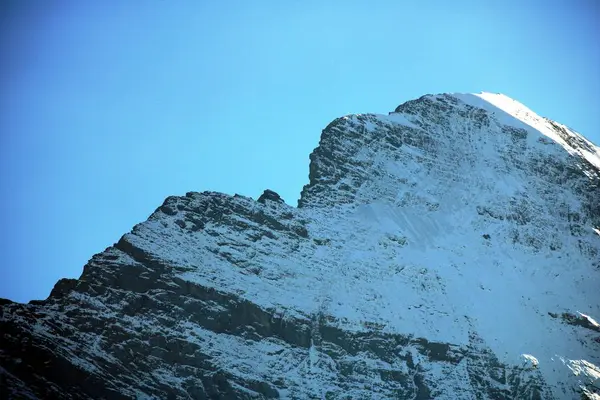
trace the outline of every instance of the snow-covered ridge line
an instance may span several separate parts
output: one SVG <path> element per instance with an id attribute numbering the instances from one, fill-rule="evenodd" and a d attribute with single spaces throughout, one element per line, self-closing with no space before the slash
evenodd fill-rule
<path id="1" fill-rule="evenodd" d="M 570 153 L 582 157 L 597 168 L 600 168 L 600 147 L 595 145 L 580 134 L 576 132 L 564 125 L 540 116 L 523 104 L 503 94 L 499 93 L 480 92 L 480 93 L 468 95 L 462 94 L 451 94 L 466 103 L 493 111 L 491 107 L 487 107 L 479 101 L 474 101 L 474 97 L 481 99 L 493 106 L 503 111 L 546 136 L 562 146 L 566 150 Z M 565 139 L 574 138 L 581 145 L 574 146 Z M 556 127 L 563 131 L 565 137 L 557 133 Z"/>
<path id="2" fill-rule="evenodd" d="M 0 367 L 32 387 L 47 387 L 38 377 L 53 379 L 58 392 L 77 387 L 83 399 L 92 389 L 110 398 L 112 389 L 144 398 L 312 398 L 435 399 L 516 398 L 567 399 L 583 387 L 590 392 L 600 359 L 597 319 L 600 314 L 600 240 L 596 231 L 600 225 L 598 169 L 582 157 L 584 150 L 596 158 L 598 148 L 563 126 L 506 101 L 503 109 L 478 95 L 430 95 L 405 103 L 388 115 L 358 114 L 338 118 L 326 127 L 310 159 L 309 184 L 304 187 L 299 207 L 288 206 L 275 192 L 266 190 L 258 199 L 207 192 L 170 197 L 147 219 L 86 265 L 80 279 L 61 280 L 47 301 L 26 305 L 8 304 L 0 307 L 0 329 L 9 345 L 0 347 Z M 5 354 L 39 360 L 36 344 L 49 342 L 73 363 L 73 377 L 82 369 L 98 378 L 92 386 L 79 386 L 47 372 L 29 376 Z M 52 350 L 46 347 L 42 357 L 52 360 Z"/>

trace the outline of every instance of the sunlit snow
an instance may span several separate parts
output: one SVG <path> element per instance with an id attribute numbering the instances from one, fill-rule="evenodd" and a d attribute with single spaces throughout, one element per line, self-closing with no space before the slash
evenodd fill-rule
<path id="1" fill-rule="evenodd" d="M 191 233 L 182 217 L 158 212 L 124 238 L 134 246 L 180 271 L 176 277 L 225 293 L 231 293 L 277 315 L 314 324 L 314 316 L 327 316 L 337 327 L 353 332 L 377 330 L 467 347 L 474 331 L 494 353 L 500 362 L 538 370 L 560 398 L 564 385 L 585 376 L 586 384 L 598 379 L 600 358 L 593 336 L 581 327 L 564 323 L 558 315 L 577 312 L 595 328 L 600 325 L 589 315 L 600 316 L 600 275 L 598 271 L 600 228 L 579 223 L 590 207 L 573 189 L 579 183 L 561 175 L 552 182 L 550 174 L 565 171 L 565 165 L 585 172 L 576 179 L 599 179 L 596 170 L 578 162 L 582 160 L 600 169 L 600 149 L 569 128 L 541 117 L 519 103 L 501 94 L 482 93 L 428 96 L 445 110 L 452 103 L 452 111 L 432 123 L 417 112 L 349 115 L 339 119 L 350 136 L 336 135 L 331 153 L 341 157 L 328 173 L 339 174 L 318 191 L 302 193 L 309 206 L 294 208 L 282 203 L 262 205 L 246 197 L 218 195 L 221 202 L 250 215 L 262 213 L 282 226 L 257 240 L 249 233 L 263 228 L 243 214 L 227 215 L 229 224 L 209 221 L 201 231 Z M 207 353 L 229 372 L 258 381 L 275 369 L 299 385 L 316 384 L 302 381 L 307 374 L 319 376 L 321 386 L 328 383 L 330 357 L 313 344 L 300 365 L 287 365 L 284 361 L 298 358 L 297 351 L 277 340 L 253 341 L 204 329 L 189 321 L 181 321 L 176 329 L 191 342 L 201 337 Z M 422 359 L 430 379 L 447 380 L 450 388 L 463 386 L 465 365 L 457 365 L 449 372 Z M 189 195 L 199 213 L 209 214 L 211 193 Z M 166 369 L 154 370 L 154 378 L 167 384 L 181 385 Z M 306 239 L 285 233 L 301 223 L 308 233 Z M 126 264 L 135 262 L 114 249 L 113 256 Z M 323 396 L 323 387 L 313 387 L 312 396 Z M 383 369 L 389 367 L 364 355 L 364 363 L 380 363 Z"/>
<path id="2" fill-rule="evenodd" d="M 440 342 L 468 345 L 470 331 L 476 331 L 502 362 L 518 365 L 522 359 L 539 368 L 548 382 L 564 382 L 564 370 L 557 366 L 555 355 L 571 360 L 597 359 L 580 341 L 573 327 L 561 325 L 547 314 L 584 309 L 600 316 L 600 278 L 590 268 L 590 255 L 579 250 L 582 240 L 599 249 L 599 236 L 586 234 L 578 241 L 568 235 L 568 228 L 559 215 L 563 208 L 572 212 L 583 209 L 581 201 L 570 191 L 544 181 L 543 175 L 536 176 L 511 167 L 501 150 L 514 146 L 513 163 L 529 162 L 535 154 L 549 154 L 559 160 L 575 155 L 600 168 L 599 149 L 563 125 L 552 125 L 523 105 L 501 94 L 455 94 L 459 108 L 467 105 L 488 111 L 491 126 L 476 128 L 465 118 L 451 118 L 446 129 L 433 132 L 414 114 L 345 116 L 343 122 L 359 125 L 365 134 L 377 138 L 385 127 L 426 132 L 433 137 L 437 147 L 403 145 L 396 154 L 380 151 L 376 140 L 367 146 L 356 146 L 355 159 L 365 165 L 353 166 L 356 176 L 379 176 L 365 181 L 356 190 L 354 203 L 317 208 L 295 209 L 279 204 L 300 219 L 306 219 L 311 237 L 324 239 L 325 246 L 311 241 L 250 241 L 241 233 L 220 225 L 211 227 L 220 235 L 191 235 L 175 228 L 165 238 L 163 225 L 175 216 L 146 222 L 128 240 L 178 266 L 203 266 L 181 274 L 181 278 L 240 295 L 260 306 L 300 318 L 319 312 L 334 317 L 342 328 L 353 331 L 365 330 L 365 322 L 378 324 L 384 331 L 410 334 Z M 208 248 L 224 248 L 222 242 L 229 242 L 227 253 L 249 265 L 260 265 L 260 273 L 250 274 L 228 264 Z M 517 148 L 503 130 L 510 129 L 528 134 Z M 574 374 L 583 369 L 594 376 L 588 361 L 567 363 Z M 240 198 L 235 200 L 243 209 L 256 207 L 250 199 Z M 353 184 L 346 176 L 330 192 L 336 197 L 341 184 Z M 546 149 L 542 135 L 563 147 Z M 569 146 L 568 139 L 575 139 L 586 148 Z M 307 369 L 316 360 L 312 349 Z M 341 141 L 341 146 L 354 147 L 354 143 Z M 469 152 L 457 159 L 458 149 Z M 251 373 L 256 367 L 247 366 L 244 373 Z M 593 325 L 598 323 L 582 313 Z M 543 198 L 535 197 L 544 190 Z"/>

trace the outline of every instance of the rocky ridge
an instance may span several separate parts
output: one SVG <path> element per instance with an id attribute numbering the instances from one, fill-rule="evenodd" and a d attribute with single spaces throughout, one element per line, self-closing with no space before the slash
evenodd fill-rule
<path id="1" fill-rule="evenodd" d="M 0 308 L 0 398 L 127 399 L 131 398 L 342 399 L 565 399 L 600 396 L 600 328 L 594 317 L 600 314 L 600 149 L 566 126 L 542 117 L 504 95 L 431 94 L 403 104 L 389 115 L 363 114 L 339 117 L 324 129 L 318 146 L 310 156 L 309 182 L 303 189 L 297 207 L 288 206 L 277 193 L 267 190 L 258 200 L 209 192 L 170 197 L 144 222 L 87 263 L 80 278 L 59 280 L 48 299 L 20 305 L 4 299 Z"/>

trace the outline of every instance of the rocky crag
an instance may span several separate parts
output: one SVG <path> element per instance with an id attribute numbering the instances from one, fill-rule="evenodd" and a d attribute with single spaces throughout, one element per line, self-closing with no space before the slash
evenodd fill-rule
<path id="1" fill-rule="evenodd" d="M 600 149 L 568 127 L 539 116 L 521 104 L 503 95 L 485 93 L 428 95 L 401 105 L 388 115 L 368 114 L 350 115 L 334 120 L 324 129 L 318 146 L 310 156 L 309 182 L 303 189 L 297 207 L 288 206 L 275 192 L 268 190 L 258 199 L 207 192 L 169 198 L 146 220 L 86 264 L 79 279 L 60 279 L 46 300 L 20 304 L 3 299 L 0 306 L 0 398 L 24 399 L 561 399 L 600 398 L 600 327 L 594 318 L 600 316 Z"/>

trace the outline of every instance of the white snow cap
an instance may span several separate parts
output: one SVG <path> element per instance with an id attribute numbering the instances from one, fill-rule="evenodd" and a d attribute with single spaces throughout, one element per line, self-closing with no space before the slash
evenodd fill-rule
<path id="1" fill-rule="evenodd" d="M 488 110 L 493 113 L 498 110 L 501 110 L 525 124 L 541 133 L 559 144 L 571 154 L 580 156 L 597 168 L 600 168 L 600 148 L 586 139 L 579 133 L 564 125 L 540 116 L 530 109 L 521 103 L 503 94 L 499 93 L 480 92 L 471 94 L 452 93 L 452 96 L 457 98 L 470 105 Z M 576 150 L 564 139 L 573 138 L 581 145 Z M 556 127 L 561 128 L 564 132 L 564 136 L 557 134 Z M 509 122 L 504 120 L 501 122 Z"/>

